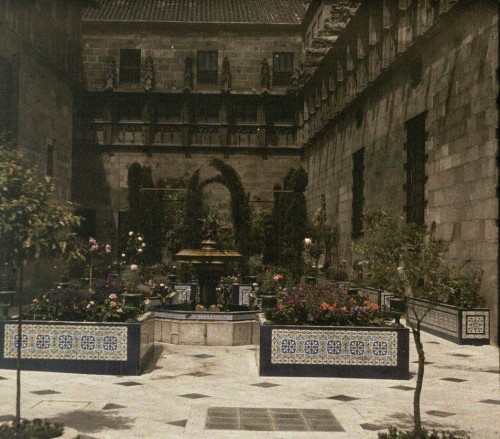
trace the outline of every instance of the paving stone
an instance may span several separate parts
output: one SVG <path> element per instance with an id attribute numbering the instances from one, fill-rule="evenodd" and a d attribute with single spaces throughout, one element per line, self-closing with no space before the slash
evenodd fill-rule
<path id="1" fill-rule="evenodd" d="M 255 386 L 265 388 L 269 388 L 273 387 L 280 386 L 279 384 L 275 384 L 267 382 L 260 382 L 262 383 L 252 384 L 252 386 Z"/>
<path id="2" fill-rule="evenodd" d="M 39 391 L 31 391 L 30 393 L 36 394 L 39 395 L 45 395 L 60 394 L 61 392 L 50 390 L 41 390 Z"/>
<path id="3" fill-rule="evenodd" d="M 178 395 L 185 398 L 194 399 L 205 398 L 210 396 L 196 393 L 192 393 L 190 394 Z"/>
<path id="4" fill-rule="evenodd" d="M 361 398 L 352 397 L 344 395 L 338 395 L 336 396 L 328 397 L 328 399 L 336 400 L 344 402 L 347 402 L 360 399 Z"/>
<path id="5" fill-rule="evenodd" d="M 452 377 L 449 377 L 441 379 L 442 381 L 457 382 L 455 383 L 461 382 L 465 382 L 468 380 L 457 378 Z"/>
<path id="6" fill-rule="evenodd" d="M 186 419 L 184 420 L 183 420 L 167 422 L 167 424 L 180 427 L 185 427 L 187 423 L 188 420 Z"/>
<path id="7" fill-rule="evenodd" d="M 454 415 L 455 413 L 446 412 L 444 411 L 435 410 L 431 411 L 427 411 L 426 413 L 433 416 L 442 417 L 446 417 Z"/>
<path id="8" fill-rule="evenodd" d="M 144 384 L 142 383 L 132 381 L 128 381 L 128 382 L 115 383 L 118 385 L 120 385 L 128 387 L 142 385 Z"/>
<path id="9" fill-rule="evenodd" d="M 406 391 L 415 390 L 415 388 L 407 386 L 401 385 L 397 385 L 399 386 L 393 386 L 389 388 L 395 389 L 402 390 Z"/>
<path id="10" fill-rule="evenodd" d="M 111 403 L 109 403 L 104 406 L 102 410 L 113 410 L 122 408 L 126 408 L 125 406 Z"/>

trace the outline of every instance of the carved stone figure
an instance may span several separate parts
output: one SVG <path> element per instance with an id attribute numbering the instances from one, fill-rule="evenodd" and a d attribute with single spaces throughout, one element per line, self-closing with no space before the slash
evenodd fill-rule
<path id="1" fill-rule="evenodd" d="M 153 90 L 154 86 L 154 67 L 153 58 L 150 56 L 145 59 L 145 67 L 144 88 L 147 92 Z"/>
<path id="2" fill-rule="evenodd" d="M 113 90 L 115 85 L 116 75 L 115 62 L 113 57 L 108 57 L 105 62 L 105 66 L 104 89 L 107 90 Z"/>
<path id="3" fill-rule="evenodd" d="M 271 79 L 269 66 L 267 58 L 263 58 L 261 66 L 261 88 L 264 89 L 270 89 L 271 83 Z"/>
<path id="4" fill-rule="evenodd" d="M 222 78 L 221 83 L 223 92 L 224 91 L 228 91 L 231 89 L 232 81 L 232 75 L 230 69 L 230 65 L 228 57 L 224 57 L 223 61 L 222 70 Z"/>
<path id="5" fill-rule="evenodd" d="M 193 87 L 193 62 L 192 57 L 186 57 L 185 59 L 184 72 L 184 90 L 191 90 Z"/>

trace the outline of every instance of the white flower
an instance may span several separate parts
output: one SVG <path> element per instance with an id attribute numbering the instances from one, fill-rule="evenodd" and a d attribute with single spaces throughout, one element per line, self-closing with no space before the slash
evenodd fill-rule
<path id="1" fill-rule="evenodd" d="M 140 248 L 136 251 L 138 251 L 138 253 L 142 253 L 143 249 L 142 251 L 142 248 Z"/>
<path id="2" fill-rule="evenodd" d="M 126 256 L 125 252 L 124 254 L 123 252 L 121 255 L 122 258 L 125 258 Z"/>
<path id="3" fill-rule="evenodd" d="M 133 272 L 134 271 L 138 269 L 138 265 L 136 264 L 131 264 L 130 268 Z"/>
<path id="4" fill-rule="evenodd" d="M 105 247 L 106 254 L 107 253 L 111 253 L 111 245 L 107 244 Z"/>
<path id="5" fill-rule="evenodd" d="M 133 231 L 129 231 L 129 236 L 132 236 L 133 235 Z"/>
<path id="6" fill-rule="evenodd" d="M 398 274 L 402 274 L 404 270 L 403 267 L 399 266 L 398 268 L 397 266 L 397 270 Z"/>
<path id="7" fill-rule="evenodd" d="M 145 247 L 146 245 L 147 244 L 143 243 L 142 242 L 141 247 Z"/>
<path id="8" fill-rule="evenodd" d="M 309 238 L 305 238 L 304 241 L 304 245 L 307 246 L 311 245 L 312 244 L 312 240 Z"/>
<path id="9" fill-rule="evenodd" d="M 139 241 L 143 241 L 143 239 L 140 235 L 138 238 Z"/>

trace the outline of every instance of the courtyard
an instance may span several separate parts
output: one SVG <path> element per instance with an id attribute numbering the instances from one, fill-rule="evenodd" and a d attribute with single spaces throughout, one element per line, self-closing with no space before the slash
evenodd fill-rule
<path id="1" fill-rule="evenodd" d="M 105 438 L 218 438 L 377 438 L 377 432 L 392 424 L 410 429 L 412 425 L 412 403 L 417 357 L 412 345 L 410 360 L 411 380 L 381 380 L 361 379 L 259 377 L 256 356 L 258 345 L 228 347 L 186 346 L 160 344 L 155 347 L 155 355 L 143 375 L 130 377 L 33 372 L 23 371 L 24 388 L 22 397 L 23 415 L 28 418 L 43 417 L 59 421 L 80 431 L 81 439 Z M 460 346 L 425 333 L 423 337 L 427 361 L 422 399 L 423 424 L 426 428 L 467 433 L 473 438 L 494 439 L 500 436 L 500 401 L 498 361 L 498 348 L 491 346 Z M 0 420 L 10 419 L 14 411 L 15 371 L 2 370 L 0 374 L 2 397 L 0 401 Z"/>

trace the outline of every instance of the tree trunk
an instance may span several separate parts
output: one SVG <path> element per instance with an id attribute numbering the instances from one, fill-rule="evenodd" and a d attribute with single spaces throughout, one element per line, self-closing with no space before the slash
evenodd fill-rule
<path id="1" fill-rule="evenodd" d="M 19 270 L 19 278 L 18 301 L 18 314 L 17 349 L 16 372 L 16 413 L 15 422 L 17 435 L 19 435 L 19 431 L 21 419 L 21 364 L 22 342 L 22 318 L 23 286 L 23 267 L 21 263 Z"/>
<path id="2" fill-rule="evenodd" d="M 414 394 L 414 428 L 413 437 L 417 439 L 420 438 L 422 430 L 420 406 L 420 400 L 423 382 L 424 375 L 425 361 L 425 355 L 423 347 L 421 340 L 420 321 L 418 319 L 415 327 L 412 328 L 412 331 L 418 355 L 418 366 L 417 379 L 416 386 Z"/>

